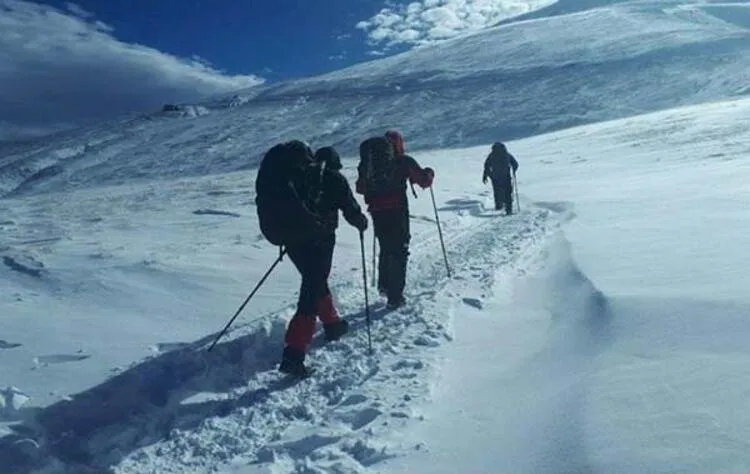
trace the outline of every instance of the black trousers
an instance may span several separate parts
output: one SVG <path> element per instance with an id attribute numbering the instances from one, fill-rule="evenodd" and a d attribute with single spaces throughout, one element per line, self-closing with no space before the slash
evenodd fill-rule
<path id="1" fill-rule="evenodd" d="M 330 292 L 328 285 L 328 278 L 331 270 L 333 253 L 335 245 L 335 233 L 318 240 L 305 242 L 301 244 L 287 247 L 287 254 L 299 272 L 302 279 L 299 294 L 297 309 L 297 314 L 315 316 L 318 302 Z"/>
<path id="2" fill-rule="evenodd" d="M 402 298 L 406 280 L 406 275 L 409 252 L 410 234 L 408 209 L 403 208 L 392 210 L 371 212 L 375 235 L 379 242 L 378 288 L 386 293 L 389 300 L 394 301 Z"/>
<path id="3" fill-rule="evenodd" d="M 513 187 L 510 179 L 500 179 L 492 178 L 495 205 L 495 209 L 500 210 L 504 207 L 507 215 L 513 213 Z"/>

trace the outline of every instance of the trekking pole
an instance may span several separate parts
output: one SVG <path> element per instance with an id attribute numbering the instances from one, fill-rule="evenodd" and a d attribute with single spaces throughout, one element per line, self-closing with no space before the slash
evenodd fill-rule
<path id="1" fill-rule="evenodd" d="M 411 190 L 413 195 L 415 199 L 418 199 L 418 195 L 414 187 L 414 183 L 410 181 Z"/>
<path id="2" fill-rule="evenodd" d="M 234 321 L 265 281 L 277 265 L 282 261 L 283 257 L 286 252 L 286 248 L 281 249 L 278 257 L 258 283 L 236 312 L 210 346 L 208 349 L 209 353 L 227 331 Z"/>
<path id="3" fill-rule="evenodd" d="M 360 237 L 362 260 L 363 279 L 363 283 L 365 299 L 365 311 L 367 328 L 368 342 L 368 349 L 370 354 L 372 354 L 372 347 L 371 334 L 370 323 L 371 325 L 369 307 L 368 289 L 366 273 L 366 262 L 364 240 L 364 232 L 360 230 Z"/>
<path id="4" fill-rule="evenodd" d="M 520 201 L 518 195 L 518 188 L 517 184 L 516 173 L 514 169 L 513 171 L 513 183 L 516 196 L 516 200 L 517 208 L 519 213 L 521 212 L 520 205 Z"/>
<path id="5" fill-rule="evenodd" d="M 449 279 L 451 276 L 450 268 L 449 266 L 446 252 L 442 232 L 439 217 L 434 195 L 433 187 L 430 185 L 430 191 L 437 225 L 443 254 L 445 262 L 447 272 Z"/>
<path id="6" fill-rule="evenodd" d="M 375 287 L 377 286 L 377 275 L 376 254 L 377 250 L 376 249 L 376 237 L 374 232 L 373 232 L 372 255 L 372 286 Z"/>

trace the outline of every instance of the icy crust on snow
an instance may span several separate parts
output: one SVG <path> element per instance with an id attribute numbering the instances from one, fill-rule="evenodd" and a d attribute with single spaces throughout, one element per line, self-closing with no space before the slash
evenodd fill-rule
<path id="1" fill-rule="evenodd" d="M 323 345 L 318 333 L 309 360 L 318 369 L 312 378 L 296 382 L 276 372 L 286 322 L 292 310 L 273 314 L 236 329 L 209 354 L 205 350 L 214 335 L 148 359 L 96 387 L 40 410 L 34 423 L 20 427 L 0 441 L 0 459 L 20 468 L 66 466 L 69 471 L 112 468 L 119 473 L 167 473 L 210 472 L 247 466 L 271 466 L 275 472 L 361 472 L 382 461 L 416 448 L 387 442 L 387 434 L 421 418 L 420 407 L 429 395 L 430 379 L 439 355 L 433 350 L 451 339 L 452 310 L 464 298 L 447 277 L 444 262 L 434 255 L 438 244 L 436 235 L 413 244 L 409 281 L 410 303 L 407 309 L 386 313 L 380 301 L 371 305 L 373 356 L 368 356 L 361 283 L 343 282 L 334 289 L 342 312 L 353 322 L 352 333 L 340 341 Z M 543 245 L 547 235 L 568 217 L 566 213 L 535 206 L 514 217 L 503 218 L 474 198 L 450 200 L 442 209 L 465 215 L 447 228 L 446 248 L 455 280 L 477 280 L 489 284 L 498 267 L 509 265 Z"/>
<path id="2" fill-rule="evenodd" d="M 476 145 L 493 142 L 500 136 L 507 140 L 571 126 L 623 117 L 676 106 L 713 101 L 748 93 L 750 40 L 743 27 L 717 19 L 721 5 L 705 10 L 687 3 L 644 2 L 606 7 L 583 12 L 508 24 L 432 47 L 426 47 L 315 78 L 259 87 L 200 104 L 205 113 L 194 117 L 172 116 L 159 112 L 112 121 L 100 126 L 46 138 L 27 146 L 6 146 L 0 158 L 0 196 L 120 183 L 166 176 L 202 175 L 255 167 L 263 152 L 278 141 L 303 137 L 315 146 L 336 145 L 344 156 L 354 156 L 362 138 L 392 126 L 404 130 L 412 150 Z"/>

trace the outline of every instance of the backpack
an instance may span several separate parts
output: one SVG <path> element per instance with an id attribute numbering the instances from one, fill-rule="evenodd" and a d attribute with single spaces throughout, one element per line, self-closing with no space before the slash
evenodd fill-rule
<path id="1" fill-rule="evenodd" d="M 310 212 L 306 181 L 311 173 L 312 154 L 308 146 L 300 141 L 295 140 L 276 145 L 266 152 L 259 166 L 255 185 L 256 191 L 256 207 L 261 233 L 273 245 L 286 246 L 304 241 L 321 226 L 314 213 Z"/>
<path id="2" fill-rule="evenodd" d="M 498 175 L 503 175 L 508 173 L 510 168 L 510 159 L 508 152 L 504 150 L 500 151 L 494 151 L 494 149 L 491 153 L 491 163 L 493 170 L 493 174 Z"/>
<path id="3" fill-rule="evenodd" d="M 366 196 L 374 196 L 384 194 L 399 190 L 399 185 L 397 173 L 397 162 L 394 148 L 391 142 L 385 136 L 376 136 L 368 139 L 362 142 L 359 147 L 360 161 L 358 165 L 358 171 L 365 184 Z"/>

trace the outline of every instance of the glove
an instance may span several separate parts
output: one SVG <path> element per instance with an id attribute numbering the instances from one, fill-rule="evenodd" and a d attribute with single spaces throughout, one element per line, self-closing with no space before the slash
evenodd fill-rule
<path id="1" fill-rule="evenodd" d="M 486 184 L 488 179 L 485 175 L 482 180 L 483 184 Z"/>
<path id="2" fill-rule="evenodd" d="M 435 173 L 433 169 L 429 167 L 426 167 L 424 170 L 427 175 L 429 175 L 430 179 L 433 179 L 435 175 Z"/>
<path id="3" fill-rule="evenodd" d="M 354 225 L 360 232 L 364 232 L 368 227 L 368 222 L 367 218 L 364 214 L 360 214 L 354 223 Z"/>

